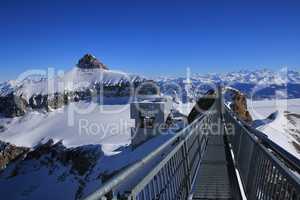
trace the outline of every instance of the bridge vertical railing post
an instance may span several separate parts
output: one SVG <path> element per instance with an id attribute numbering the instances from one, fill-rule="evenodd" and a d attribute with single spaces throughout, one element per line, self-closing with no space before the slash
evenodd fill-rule
<path id="1" fill-rule="evenodd" d="M 184 142 L 183 148 L 183 152 L 184 164 L 185 171 L 184 169 L 185 173 L 186 183 L 186 190 L 187 194 L 189 193 L 190 189 L 191 182 L 190 179 L 190 175 L 189 162 L 188 151 L 187 142 Z"/>
<path id="2" fill-rule="evenodd" d="M 202 153 L 202 148 L 203 136 L 202 138 L 200 133 L 199 135 L 199 129 L 198 125 L 196 129 L 197 133 L 196 132 L 197 136 L 197 142 L 199 147 L 197 148 L 199 149 L 198 152 L 199 156 L 199 160 L 201 160 L 202 156 L 201 151 Z"/>
<path id="3" fill-rule="evenodd" d="M 255 189 L 257 182 L 257 181 L 259 174 L 259 168 L 262 162 L 261 161 L 261 157 L 258 148 L 259 148 L 257 143 L 254 143 L 254 144 L 251 155 L 250 166 L 248 174 L 246 189 L 246 194 L 248 194 L 250 200 L 251 199 L 255 199 L 256 197 L 256 193 Z M 251 170 L 251 174 L 250 172 Z"/>

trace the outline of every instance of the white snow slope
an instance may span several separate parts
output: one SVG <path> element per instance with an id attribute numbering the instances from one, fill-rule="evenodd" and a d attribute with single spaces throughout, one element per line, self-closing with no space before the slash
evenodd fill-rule
<path id="1" fill-rule="evenodd" d="M 252 101 L 248 100 L 248 108 L 254 120 L 260 120 L 265 119 L 272 113 L 279 111 L 275 119 L 269 123 L 258 127 L 259 130 L 263 132 L 273 141 L 300 159 L 300 99 L 291 99 L 289 100 L 272 100 Z"/>
<path id="2" fill-rule="evenodd" d="M 0 132 L 0 140 L 12 143 L 19 146 L 32 147 L 51 138 L 55 141 L 63 140 L 63 144 L 67 147 L 73 147 L 91 144 L 101 144 L 104 149 L 110 151 L 111 147 L 121 146 L 130 143 L 130 129 L 133 125 L 133 121 L 130 119 L 129 104 L 121 105 L 100 105 L 81 102 L 79 103 L 72 103 L 60 109 L 47 113 L 48 112 L 43 113 L 35 111 L 26 113 L 24 116 L 10 119 L 8 118 L 0 118 L 0 125 L 4 127 L 4 131 Z M 84 112 L 83 115 L 79 113 Z"/>
<path id="3" fill-rule="evenodd" d="M 29 112 L 24 116 L 12 119 L 4 118 L 0 118 L 0 125 L 4 127 L 4 131 L 0 132 L 0 139 L 21 146 L 32 147 L 41 142 L 45 142 L 52 137 L 56 141 L 63 140 L 63 144 L 68 147 L 74 147 L 86 145 L 85 148 L 90 148 L 91 144 L 99 144 L 104 154 L 96 163 L 96 165 L 84 176 L 80 176 L 70 173 L 70 166 L 57 163 L 52 167 L 45 165 L 41 165 L 40 160 L 31 160 L 23 163 L 17 175 L 13 176 L 15 169 L 15 164 L 13 163 L 0 175 L 0 191 L 5 199 L 30 199 L 34 200 L 45 199 L 76 199 L 76 193 L 82 189 L 83 196 L 87 195 L 100 187 L 102 183 L 100 178 L 105 175 L 111 175 L 132 163 L 143 158 L 170 138 L 174 134 L 166 134 L 156 137 L 137 148 L 133 150 L 127 145 L 130 144 L 130 129 L 133 125 L 133 121 L 130 118 L 129 105 L 94 105 L 95 107 L 85 114 L 73 113 L 75 106 L 81 109 L 89 107 L 88 103 L 81 102 L 79 103 L 74 103 L 49 113 Z M 87 129 L 80 127 L 83 124 Z"/>

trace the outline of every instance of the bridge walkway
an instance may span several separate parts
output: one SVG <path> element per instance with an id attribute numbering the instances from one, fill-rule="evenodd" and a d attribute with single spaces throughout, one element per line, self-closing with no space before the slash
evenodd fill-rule
<path id="1" fill-rule="evenodd" d="M 232 190 L 232 184 L 229 177 L 228 166 L 228 162 L 226 156 L 224 139 L 224 135 L 210 135 L 208 138 L 207 150 L 205 156 L 204 156 L 196 177 L 194 185 L 192 189 L 193 199 L 233 199 Z"/>

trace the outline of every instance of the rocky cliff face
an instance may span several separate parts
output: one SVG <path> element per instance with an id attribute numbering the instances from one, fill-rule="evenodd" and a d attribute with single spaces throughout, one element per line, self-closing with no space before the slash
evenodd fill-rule
<path id="1" fill-rule="evenodd" d="M 0 172 L 10 163 L 23 156 L 28 152 L 29 152 L 29 148 L 22 147 L 18 147 L 14 145 L 0 141 Z"/>
<path id="2" fill-rule="evenodd" d="M 6 169 L 6 166 L 17 160 L 19 158 L 21 158 L 21 162 L 17 164 L 22 166 L 22 163 L 31 160 L 48 160 L 47 163 L 50 163 L 54 161 L 58 161 L 65 165 L 70 164 L 72 170 L 81 175 L 84 175 L 96 162 L 103 154 L 101 146 L 97 145 L 92 145 L 82 146 L 75 148 L 67 148 L 60 142 L 55 143 L 51 138 L 49 141 L 44 144 L 39 145 L 33 149 L 28 148 L 24 147 L 20 147 L 7 143 L 0 141 L 0 170 Z M 18 168 L 18 166 L 15 167 Z"/>
<path id="3" fill-rule="evenodd" d="M 82 146 L 75 148 L 67 148 L 60 142 L 54 143 L 54 140 L 49 140 L 47 143 L 39 145 L 34 149 L 32 151 L 28 152 L 24 161 L 33 160 L 31 159 L 39 160 L 41 159 L 47 161 L 50 165 L 54 161 L 59 162 L 64 165 L 70 165 L 71 167 L 70 169 L 80 175 L 86 174 L 90 169 L 103 154 L 102 150 L 100 145 L 92 145 Z"/>
<path id="4" fill-rule="evenodd" d="M 5 96 L 0 96 L 0 113 L 1 113 L 8 117 L 14 117 L 24 115 L 28 107 L 28 102 L 21 96 L 16 95 L 13 93 L 11 93 Z"/>
<path id="5" fill-rule="evenodd" d="M 233 95 L 233 100 L 230 106 L 234 113 L 235 112 L 239 118 L 248 123 L 252 123 L 253 120 L 247 108 L 247 104 L 246 95 L 240 92 L 238 92 Z"/>

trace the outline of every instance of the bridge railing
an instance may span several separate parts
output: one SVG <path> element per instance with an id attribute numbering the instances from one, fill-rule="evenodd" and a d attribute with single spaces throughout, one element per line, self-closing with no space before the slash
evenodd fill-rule
<path id="1" fill-rule="evenodd" d="M 216 113 L 215 106 L 212 106 L 212 110 L 208 111 L 178 133 L 172 138 L 156 149 L 144 158 L 113 177 L 94 193 L 85 198 L 85 200 L 95 200 L 99 199 L 103 200 L 108 199 L 129 199 L 133 200 L 138 199 L 146 200 L 159 199 L 187 199 L 198 168 L 202 157 L 206 148 L 208 131 L 211 131 L 211 125 L 213 121 L 219 120 L 220 113 Z M 140 180 L 138 182 L 135 186 L 128 191 L 124 192 L 120 197 L 116 195 L 119 186 L 126 184 L 127 179 L 132 176 L 139 170 L 141 170 L 150 162 L 157 157 L 162 155 L 165 150 L 170 147 L 172 146 L 171 150 L 167 153 L 163 159 Z"/>
<path id="2" fill-rule="evenodd" d="M 214 111 L 205 114 L 202 119 L 191 124 L 188 129 L 185 129 L 186 135 L 182 141 L 157 165 L 131 192 L 129 199 L 137 200 L 168 199 L 168 200 L 175 199 L 187 199 L 199 166 L 207 145 L 207 134 L 211 128 L 209 126 L 213 120 L 216 120 Z"/>
<path id="3" fill-rule="evenodd" d="M 280 157 L 280 159 L 283 159 L 285 163 L 286 163 L 292 168 L 300 173 L 300 160 L 292 154 L 288 152 L 288 151 L 271 140 L 269 139 L 267 135 L 256 129 L 252 127 L 248 124 L 242 121 L 239 122 L 242 123 L 242 124 L 247 130 L 258 138 L 264 146 L 270 149 Z"/>
<path id="4" fill-rule="evenodd" d="M 244 127 L 232 113 L 226 107 L 224 114 L 226 129 L 232 148 L 235 159 L 235 164 L 240 174 L 245 193 L 248 199 L 293 199 L 297 200 L 300 199 L 300 180 L 298 176 L 274 155 L 270 150 L 260 143 L 258 139 Z"/>

